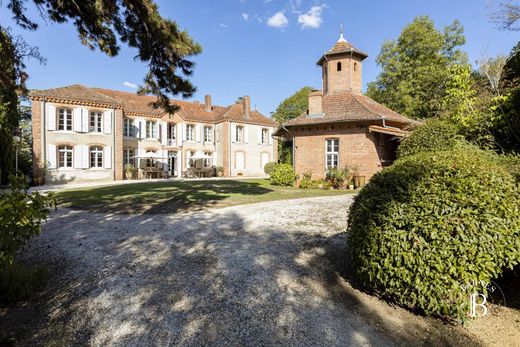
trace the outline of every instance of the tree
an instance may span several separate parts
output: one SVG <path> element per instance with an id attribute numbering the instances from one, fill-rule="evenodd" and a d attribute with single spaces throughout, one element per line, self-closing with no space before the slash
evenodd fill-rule
<path id="1" fill-rule="evenodd" d="M 367 92 L 368 96 L 402 114 L 417 119 L 429 118 L 438 115 L 441 107 L 441 102 L 446 94 L 445 89 L 446 82 L 449 78 L 448 68 L 453 65 L 466 63 L 468 57 L 459 49 L 465 42 L 462 25 L 456 20 L 450 25 L 445 27 L 442 32 L 436 29 L 432 20 L 426 16 L 420 16 L 415 18 L 413 22 L 404 28 L 397 40 L 389 40 L 384 43 L 376 61 L 381 66 L 382 71 L 375 82 L 369 83 Z"/>
<path id="2" fill-rule="evenodd" d="M 520 5 L 509 2 L 501 2 L 497 11 L 491 15 L 492 20 L 496 23 L 501 30 L 520 31 L 520 26 L 518 25 L 520 22 Z"/>
<path id="3" fill-rule="evenodd" d="M 281 102 L 278 106 L 275 112 L 273 113 L 272 118 L 281 123 L 299 116 L 306 112 L 308 108 L 308 98 L 309 94 L 312 90 L 312 87 L 305 86 L 296 92 L 292 95 Z"/>
<path id="4" fill-rule="evenodd" d="M 155 94 L 157 99 L 152 106 L 162 108 L 171 113 L 177 110 L 177 106 L 170 104 L 170 95 L 186 97 L 192 96 L 196 89 L 189 80 L 195 64 L 188 58 L 201 52 L 201 47 L 183 30 L 173 21 L 161 17 L 153 0 L 84 0 L 80 1 L 62 0 L 7 0 L 7 9 L 11 11 L 15 23 L 27 30 L 37 30 L 38 24 L 26 16 L 26 4 L 31 3 L 36 6 L 45 21 L 52 23 L 72 22 L 76 28 L 81 42 L 91 49 L 97 49 L 110 56 L 116 56 L 119 52 L 121 43 L 138 50 L 137 59 L 148 64 L 149 68 L 138 91 L 141 94 Z M 20 37 L 13 38 L 8 29 L 0 26 L 0 49 L 1 79 L 0 94 L 0 150 L 3 154 L 0 160 L 1 181 L 6 183 L 7 171 L 11 171 L 12 132 L 18 125 L 18 115 L 16 109 L 16 93 L 23 95 L 25 91 L 24 82 L 27 76 L 23 59 L 32 56 L 41 59 L 37 50 L 28 46 Z"/>

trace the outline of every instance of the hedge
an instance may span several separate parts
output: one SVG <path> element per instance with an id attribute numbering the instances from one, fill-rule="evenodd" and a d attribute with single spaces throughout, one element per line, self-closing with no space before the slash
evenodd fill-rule
<path id="1" fill-rule="evenodd" d="M 401 305 L 427 314 L 462 320 L 466 317 L 469 305 L 468 293 L 463 286 L 474 281 L 484 284 L 499 276 L 503 269 L 512 267 L 520 261 L 520 189 L 508 171 L 489 153 L 470 147 L 434 153 L 422 153 L 400 159 L 392 166 L 375 175 L 357 196 L 351 208 L 348 223 L 347 258 L 353 270 L 354 279 L 368 290 Z M 472 290 L 485 293 L 486 289 L 481 286 Z"/>

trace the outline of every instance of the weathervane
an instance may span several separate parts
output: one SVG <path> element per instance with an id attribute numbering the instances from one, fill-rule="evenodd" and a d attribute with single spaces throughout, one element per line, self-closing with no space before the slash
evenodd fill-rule
<path id="1" fill-rule="evenodd" d="M 345 38 L 344 37 L 343 24 L 340 24 L 340 37 L 338 41 L 339 42 L 346 42 Z"/>

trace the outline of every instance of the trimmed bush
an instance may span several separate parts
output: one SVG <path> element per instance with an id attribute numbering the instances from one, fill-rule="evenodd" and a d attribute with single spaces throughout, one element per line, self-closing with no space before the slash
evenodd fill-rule
<path id="1" fill-rule="evenodd" d="M 424 153 L 400 159 L 392 166 L 376 174 L 357 196 L 349 212 L 347 256 L 352 267 L 354 279 L 368 290 L 393 301 L 400 305 L 431 315 L 463 319 L 467 316 L 469 304 L 468 290 L 487 293 L 482 285 L 466 288 L 468 283 L 488 283 L 506 268 L 511 268 L 520 261 L 520 189 L 511 175 L 491 154 L 471 147 L 435 153 Z"/>
<path id="2" fill-rule="evenodd" d="M 264 169 L 264 173 L 267 175 L 271 175 L 272 172 L 278 164 L 275 162 L 269 162 L 265 164 Z"/>
<path id="3" fill-rule="evenodd" d="M 397 155 L 400 158 L 423 152 L 431 152 L 449 150 L 455 148 L 457 144 L 463 142 L 462 138 L 458 133 L 458 128 L 453 124 L 445 120 L 436 119 L 432 119 L 421 125 L 411 132 L 410 136 L 404 139 L 398 147 Z"/>
<path id="4" fill-rule="evenodd" d="M 322 181 L 320 180 L 313 180 L 312 177 L 312 171 L 307 171 L 309 172 L 304 173 L 299 185 L 299 188 L 306 189 L 318 189 L 322 183 Z"/>
<path id="5" fill-rule="evenodd" d="M 294 185 L 294 181 L 296 180 L 296 176 L 291 165 L 287 164 L 277 164 L 270 175 L 270 183 L 274 185 L 283 186 L 290 186 Z"/>

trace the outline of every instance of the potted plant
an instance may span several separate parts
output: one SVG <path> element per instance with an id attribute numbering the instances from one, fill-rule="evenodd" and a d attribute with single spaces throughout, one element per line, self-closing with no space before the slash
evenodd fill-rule
<path id="1" fill-rule="evenodd" d="M 223 177 L 224 173 L 224 168 L 221 166 L 217 166 L 216 168 L 216 172 L 218 177 Z"/>
<path id="2" fill-rule="evenodd" d="M 358 167 L 357 165 L 352 167 L 352 174 L 354 181 L 354 185 L 356 189 L 360 188 L 361 187 L 365 184 L 365 176 L 360 176 L 359 173 L 359 165 Z"/>
<path id="3" fill-rule="evenodd" d="M 136 169 L 135 169 L 134 165 L 130 164 L 126 164 L 124 168 L 125 170 L 125 176 L 127 179 L 131 179 L 135 178 Z"/>
<path id="4" fill-rule="evenodd" d="M 348 186 L 349 190 L 354 190 L 354 180 L 352 179 L 350 179 L 349 184 Z"/>

